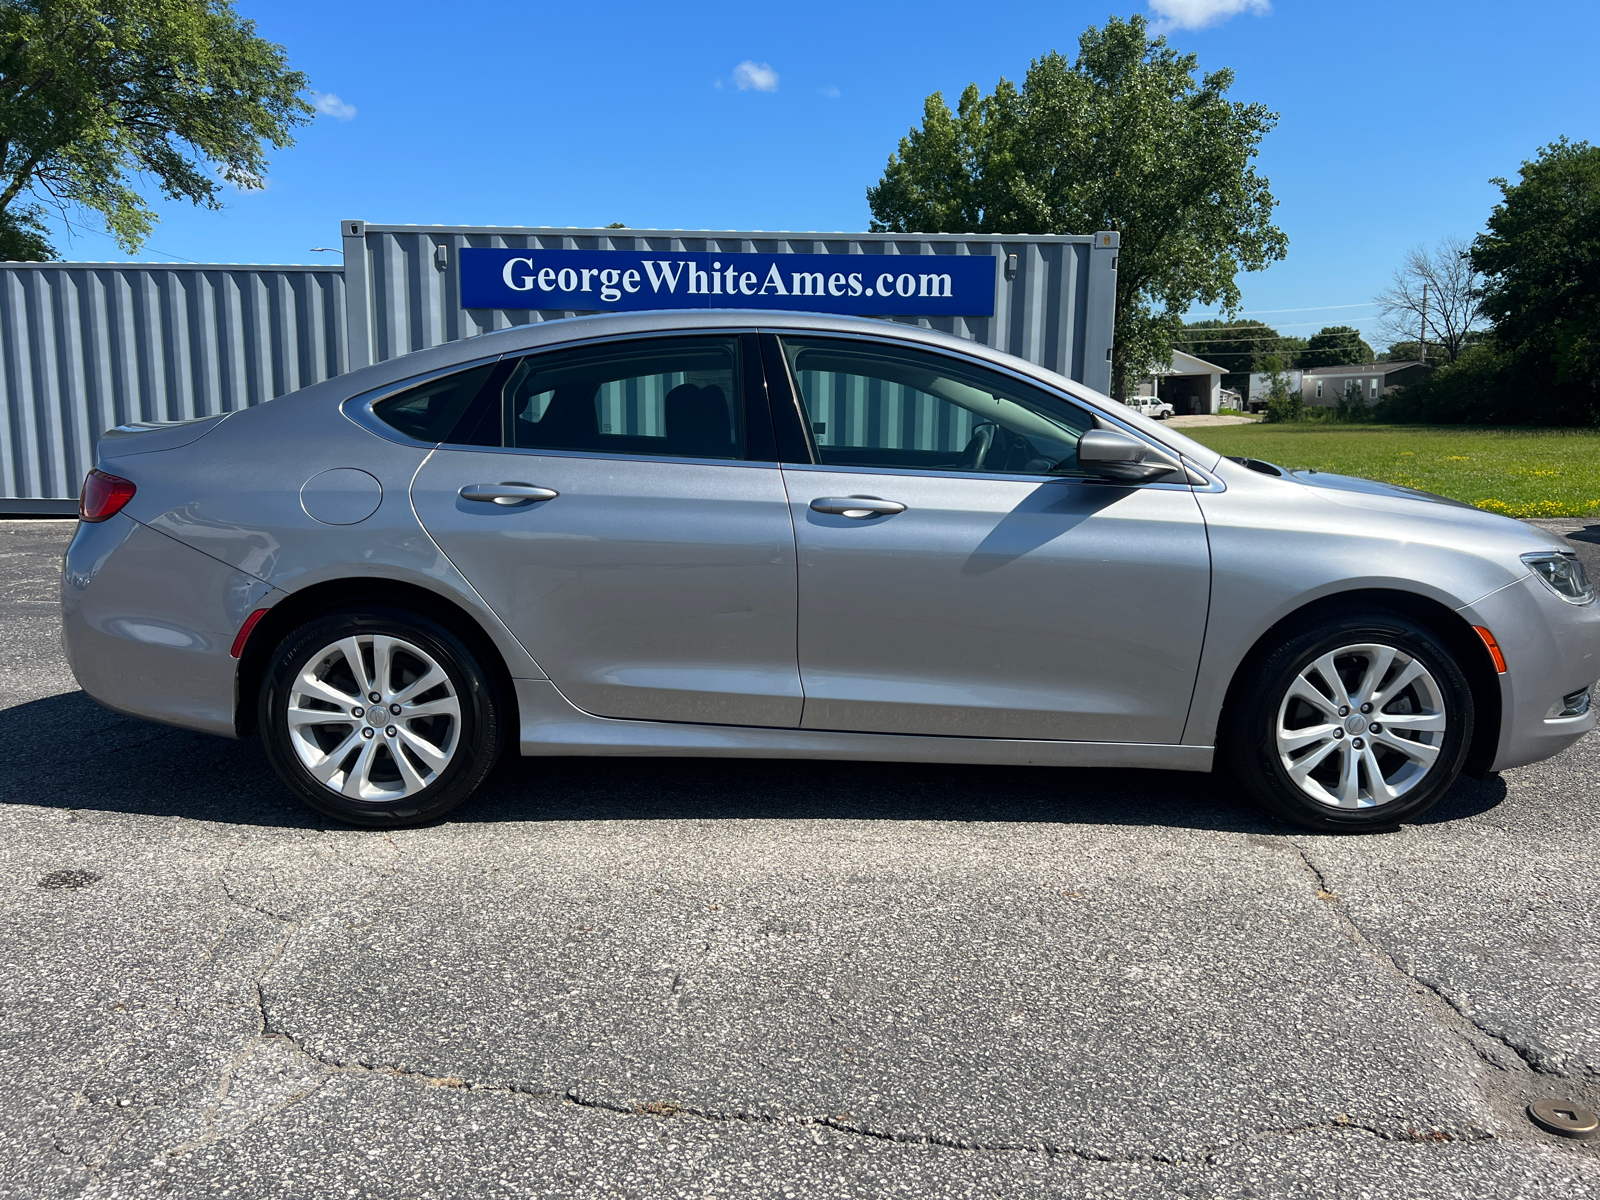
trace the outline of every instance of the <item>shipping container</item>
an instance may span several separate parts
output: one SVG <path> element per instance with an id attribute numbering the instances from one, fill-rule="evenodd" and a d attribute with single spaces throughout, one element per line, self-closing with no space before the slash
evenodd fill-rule
<path id="1" fill-rule="evenodd" d="M 1101 391 L 1109 391 L 1118 236 L 829 233 L 382 225 L 351 219 L 341 223 L 344 266 L 220 266 L 176 264 L 0 263 L 0 383 L 8 417 L 0 431 L 0 512 L 71 512 L 101 431 L 131 421 L 181 420 L 245 407 L 372 363 L 490 331 L 606 309 L 598 294 L 543 292 L 506 270 L 506 282 L 536 301 L 583 301 L 566 308 L 464 307 L 463 264 L 481 266 L 497 252 L 526 273 L 543 251 L 583 252 L 582 261 L 625 263 L 647 255 L 661 262 L 756 261 L 747 256 L 827 256 L 816 277 L 841 295 L 843 278 L 900 282 L 889 319 L 936 329 L 1022 357 Z M 696 298 L 703 306 L 808 308 L 847 302 L 828 299 L 756 297 L 747 273 L 741 293 L 730 273 L 727 293 Z M 928 280 L 952 276 L 995 280 L 978 304 L 930 298 Z M 876 316 L 875 303 L 857 298 L 851 310 Z"/>

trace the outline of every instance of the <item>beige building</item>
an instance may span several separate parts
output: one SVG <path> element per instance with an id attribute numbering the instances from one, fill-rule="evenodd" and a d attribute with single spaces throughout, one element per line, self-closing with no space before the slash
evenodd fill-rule
<path id="1" fill-rule="evenodd" d="M 1134 393 L 1140 397 L 1156 397 L 1173 405 L 1174 415 L 1211 414 L 1218 412 L 1221 404 L 1223 368 L 1192 355 L 1176 350 L 1165 369 L 1151 373 L 1141 380 Z"/>

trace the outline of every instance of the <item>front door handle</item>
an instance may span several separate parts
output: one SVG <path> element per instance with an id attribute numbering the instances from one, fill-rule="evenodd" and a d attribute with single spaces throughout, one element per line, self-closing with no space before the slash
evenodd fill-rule
<path id="1" fill-rule="evenodd" d="M 907 510 L 904 504 L 875 497 L 863 496 L 855 496 L 843 498 L 816 498 L 808 506 L 814 511 L 860 520 L 870 519 L 880 516 L 897 514 Z"/>
<path id="2" fill-rule="evenodd" d="M 460 488 L 459 495 L 466 500 L 508 506 L 523 505 L 556 498 L 560 494 L 552 489 L 519 483 L 472 484 Z"/>

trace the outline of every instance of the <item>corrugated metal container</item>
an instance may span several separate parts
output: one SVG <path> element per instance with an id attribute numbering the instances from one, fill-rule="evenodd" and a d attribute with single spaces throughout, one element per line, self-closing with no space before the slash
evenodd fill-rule
<path id="1" fill-rule="evenodd" d="M 130 421 L 187 419 L 252 405 L 374 362 L 509 326 L 578 315 L 572 311 L 462 309 L 459 251 L 465 247 L 906 257 L 987 256 L 998 259 L 994 316 L 894 318 L 954 334 L 1022 357 L 1104 391 L 1109 390 L 1118 235 L 1016 236 L 791 233 L 373 225 L 344 221 L 345 266 L 252 266 L 0 263 L 0 389 L 7 419 L 0 426 L 0 512 L 70 512 L 102 430 Z M 961 431 L 927 429 L 915 402 L 890 402 L 915 443 L 959 437 Z M 842 431 L 860 420 L 859 404 L 841 393 L 830 417 Z"/>
<path id="2" fill-rule="evenodd" d="M 1001 258 L 994 317 L 898 318 L 966 338 L 1016 355 L 1104 391 L 1109 391 L 1118 233 L 1075 236 L 1035 235 L 816 233 L 507 227 L 387 226 L 348 219 L 341 224 L 349 302 L 349 332 L 352 367 L 383 361 L 417 350 L 511 326 L 577 315 L 572 311 L 463 309 L 458 252 L 467 247 L 527 250 L 622 250 L 660 252 L 929 256 L 984 255 Z"/>
<path id="3" fill-rule="evenodd" d="M 343 269 L 336 266 L 215 266 L 118 264 L 0 263 L 0 389 L 7 417 L 0 425 L 0 512 L 73 511 L 83 476 L 93 464 L 95 445 L 102 430 L 131 421 L 166 421 L 205 416 L 256 404 L 349 370 Z"/>

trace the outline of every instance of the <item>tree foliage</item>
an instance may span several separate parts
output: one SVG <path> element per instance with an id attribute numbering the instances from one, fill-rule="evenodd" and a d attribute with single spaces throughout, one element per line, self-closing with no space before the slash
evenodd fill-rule
<path id="1" fill-rule="evenodd" d="M 1261 269 L 1285 255 L 1288 238 L 1270 222 L 1275 201 L 1251 161 L 1278 117 L 1261 105 L 1228 101 L 1233 72 L 1221 69 L 1197 78 L 1198 58 L 1175 51 L 1137 15 L 1085 31 L 1074 62 L 1054 52 L 1032 62 L 1020 88 L 1003 78 L 988 97 L 969 84 L 952 114 L 939 92 L 926 99 L 922 125 L 903 138 L 879 182 L 867 192 L 875 232 L 1119 233 L 1113 388 L 1123 395 L 1130 380 L 1168 357 L 1184 311 L 1196 304 L 1238 308 L 1237 272 Z"/>
<path id="2" fill-rule="evenodd" d="M 42 210 L 37 205 L 16 205 L 0 211 L 0 261 L 49 261 L 55 257 L 57 251 L 48 238 Z"/>
<path id="3" fill-rule="evenodd" d="M 1564 139 L 1542 148 L 1535 159 L 1523 164 L 1517 184 L 1502 178 L 1493 181 L 1503 194 L 1470 251 L 1472 266 L 1484 275 L 1481 306 L 1493 323 L 1498 356 L 1509 361 L 1515 394 L 1505 403 L 1519 410 L 1520 420 L 1590 423 L 1600 418 L 1600 148 Z"/>
<path id="4" fill-rule="evenodd" d="M 1273 327 L 1257 320 L 1206 319 L 1184 325 L 1176 341 L 1176 348 L 1222 367 L 1225 374 L 1245 374 L 1264 369 L 1263 362 L 1268 355 L 1277 355 L 1282 363 L 1292 365 L 1293 359 L 1292 347 L 1286 354 L 1285 343 L 1293 340 L 1282 337 Z"/>
<path id="5" fill-rule="evenodd" d="M 284 48 L 256 36 L 253 22 L 238 17 L 230 0 L 0 0 L 0 214 L 9 214 L 9 230 L 28 229 L 39 209 L 18 201 L 31 194 L 66 213 L 75 207 L 95 213 L 128 252 L 146 241 L 157 218 L 135 184 L 148 177 L 166 197 L 216 209 L 224 185 L 259 188 L 267 167 L 266 148 L 292 145 L 291 130 L 315 112 L 299 94 L 308 86 L 304 74 L 289 69 Z"/>
<path id="6" fill-rule="evenodd" d="M 1298 364 L 1302 369 L 1349 364 L 1361 364 L 1374 362 L 1376 357 L 1373 349 L 1362 337 L 1359 331 L 1349 326 L 1327 326 L 1309 338 L 1305 349 L 1298 354 Z"/>

